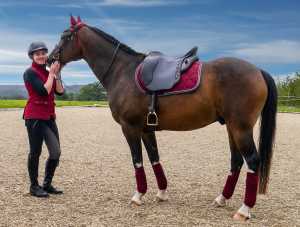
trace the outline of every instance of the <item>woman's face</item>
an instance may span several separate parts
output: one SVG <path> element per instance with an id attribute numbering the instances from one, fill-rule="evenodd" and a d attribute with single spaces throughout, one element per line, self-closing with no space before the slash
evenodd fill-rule
<path id="1" fill-rule="evenodd" d="M 33 54 L 33 61 L 38 64 L 42 65 L 46 64 L 47 59 L 48 55 L 47 57 L 47 51 L 43 50 L 37 50 L 39 51 L 35 51 Z"/>

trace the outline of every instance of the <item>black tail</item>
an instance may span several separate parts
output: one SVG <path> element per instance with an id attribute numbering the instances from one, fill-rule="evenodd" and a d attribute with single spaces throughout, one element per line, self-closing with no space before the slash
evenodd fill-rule
<path id="1" fill-rule="evenodd" d="M 259 193 L 264 194 L 266 193 L 268 184 L 270 171 L 271 163 L 273 152 L 273 147 L 276 128 L 277 101 L 277 90 L 276 85 L 271 75 L 266 72 L 262 70 L 261 71 L 268 88 L 268 94 L 267 99 L 261 114 L 260 132 L 259 145 L 259 155 L 260 159 L 259 176 Z"/>

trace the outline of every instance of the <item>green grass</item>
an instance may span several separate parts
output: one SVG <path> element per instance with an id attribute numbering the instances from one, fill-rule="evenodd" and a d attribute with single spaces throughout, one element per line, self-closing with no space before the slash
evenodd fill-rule
<path id="1" fill-rule="evenodd" d="M 108 105 L 107 101 L 70 101 L 56 100 L 55 102 L 57 107 L 68 106 L 95 106 L 104 107 L 108 106 Z M 26 102 L 26 100 L 0 100 L 0 108 L 22 108 L 25 106 Z"/>
<path id="2" fill-rule="evenodd" d="M 68 101 L 56 100 L 56 105 L 57 107 L 68 106 L 92 106 L 103 107 L 107 107 L 108 105 L 107 101 Z M 25 106 L 26 102 L 26 100 L 0 100 L 0 108 L 22 108 Z M 291 113 L 296 112 L 300 112 L 300 107 L 289 106 L 285 106 L 281 105 L 279 106 L 278 107 L 278 111 L 281 112 L 286 112 Z"/>
<path id="3" fill-rule="evenodd" d="M 66 101 L 58 100 L 56 101 L 55 102 L 57 107 L 68 106 L 93 106 L 102 107 L 106 107 L 108 106 L 108 102 L 106 101 Z"/>
<path id="4" fill-rule="evenodd" d="M 290 106 L 284 106 L 280 105 L 279 107 L 278 105 L 278 112 L 285 112 L 289 113 L 300 112 L 300 107 Z"/>
<path id="5" fill-rule="evenodd" d="M 0 100 L 0 108 L 23 108 L 25 106 L 26 102 L 26 100 Z"/>

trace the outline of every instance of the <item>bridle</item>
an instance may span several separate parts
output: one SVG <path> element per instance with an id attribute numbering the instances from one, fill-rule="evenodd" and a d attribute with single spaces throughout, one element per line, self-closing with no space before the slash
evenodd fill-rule
<path id="1" fill-rule="evenodd" d="M 76 41 L 77 48 L 81 48 L 80 42 L 78 37 L 77 34 L 80 29 L 85 26 L 87 26 L 87 25 L 81 22 L 72 27 L 68 30 L 63 33 L 68 33 L 64 35 L 61 37 L 67 39 L 67 41 L 73 40 L 75 37 Z M 116 58 L 118 51 L 120 48 L 121 42 L 118 42 L 115 49 L 114 50 L 110 63 L 107 68 L 102 75 L 98 78 L 101 84 L 104 80 L 111 69 L 114 62 Z M 48 63 L 50 66 L 53 62 L 57 61 L 61 63 L 61 55 L 63 50 L 62 45 L 63 47 L 64 42 L 60 42 L 60 43 L 56 45 L 54 49 L 57 50 L 49 60 L 48 58 Z"/>
<path id="2" fill-rule="evenodd" d="M 79 23 L 74 26 L 70 26 L 72 27 L 64 32 L 63 33 L 61 37 L 63 39 L 67 39 L 67 41 L 73 40 L 75 37 L 77 41 L 77 47 L 80 48 L 80 45 L 79 40 L 77 36 L 77 33 L 82 27 L 87 26 L 83 23 Z M 61 54 L 63 50 L 62 45 L 63 47 L 64 42 L 60 42 L 60 43 L 56 45 L 54 49 L 57 50 L 56 53 L 55 52 L 50 60 L 49 58 L 49 63 L 53 63 L 55 61 L 59 61 L 61 64 Z"/>

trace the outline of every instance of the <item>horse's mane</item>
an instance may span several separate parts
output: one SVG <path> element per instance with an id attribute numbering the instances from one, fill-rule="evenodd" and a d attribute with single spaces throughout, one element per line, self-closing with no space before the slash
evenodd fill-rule
<path id="1" fill-rule="evenodd" d="M 115 45 L 119 45 L 117 44 L 120 43 L 120 49 L 121 49 L 127 53 L 134 56 L 139 55 L 144 55 L 141 53 L 137 52 L 128 46 L 122 43 L 112 36 L 106 33 L 98 28 L 90 26 L 86 26 L 90 29 L 99 35 L 103 38 L 107 40 L 109 42 Z"/>

